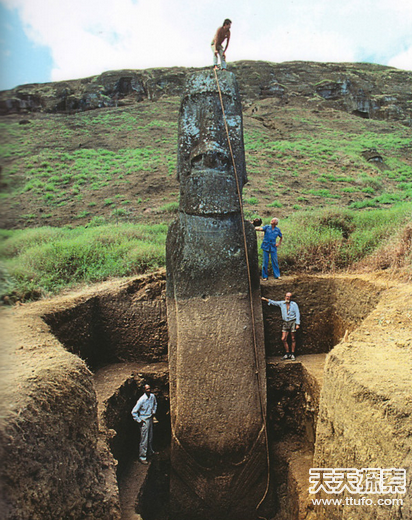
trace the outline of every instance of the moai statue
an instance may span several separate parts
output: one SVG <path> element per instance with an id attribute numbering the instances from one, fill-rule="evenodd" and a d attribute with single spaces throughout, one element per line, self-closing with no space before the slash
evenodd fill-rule
<path id="1" fill-rule="evenodd" d="M 240 205 L 233 163 L 227 137 L 217 84 L 213 72 L 201 71 L 193 74 L 187 81 L 180 111 L 178 147 L 178 178 L 180 182 L 180 200 L 179 217 L 170 227 L 167 239 L 167 296 L 172 437 L 171 456 L 170 518 L 184 520 L 237 519 L 251 520 L 256 516 L 256 508 L 264 495 L 267 481 L 266 410 L 266 384 L 263 321 L 261 303 L 256 234 L 251 223 L 245 222 L 247 251 L 250 267 L 252 291 L 250 295 Z M 233 73 L 218 74 L 234 161 L 241 190 L 246 181 L 241 104 L 237 83 Z"/>

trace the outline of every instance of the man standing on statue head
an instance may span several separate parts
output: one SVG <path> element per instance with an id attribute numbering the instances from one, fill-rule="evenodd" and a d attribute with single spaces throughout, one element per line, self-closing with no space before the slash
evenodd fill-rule
<path id="1" fill-rule="evenodd" d="M 282 359 L 288 359 L 295 360 L 296 336 L 296 332 L 300 327 L 300 312 L 297 303 L 291 300 L 292 296 L 292 292 L 287 292 L 284 301 L 276 301 L 262 297 L 262 300 L 268 302 L 268 305 L 274 305 L 280 307 L 283 322 L 282 323 L 282 340 L 285 350 L 285 354 Z M 291 352 L 289 352 L 288 337 L 290 331 L 291 335 Z"/>
<path id="2" fill-rule="evenodd" d="M 144 393 L 138 400 L 131 413 L 135 421 L 139 424 L 141 436 L 139 450 L 139 461 L 143 464 L 148 464 L 147 457 L 155 454 L 152 444 L 153 440 L 153 418 L 157 409 L 157 401 L 155 396 L 151 392 L 150 385 L 146 384 L 144 387 Z"/>
<path id="3" fill-rule="evenodd" d="M 262 277 L 265 282 L 268 278 L 269 254 L 271 258 L 273 274 L 275 279 L 280 279 L 280 274 L 277 253 L 277 248 L 281 245 L 283 237 L 281 231 L 277 226 L 278 222 L 278 218 L 272 218 L 270 225 L 266 225 L 262 227 L 255 227 L 255 230 L 264 232 L 264 236 L 261 248 L 263 252 Z M 277 242 L 278 237 L 281 239 Z"/>
<path id="4" fill-rule="evenodd" d="M 211 43 L 212 51 L 214 54 L 214 68 L 218 70 L 218 55 L 220 58 L 221 66 L 222 70 L 226 70 L 227 66 L 226 61 L 226 51 L 228 47 L 230 38 L 230 30 L 232 22 L 228 19 L 225 19 L 222 27 L 218 28 L 214 37 Z M 227 39 L 225 49 L 223 49 L 222 43 Z"/>

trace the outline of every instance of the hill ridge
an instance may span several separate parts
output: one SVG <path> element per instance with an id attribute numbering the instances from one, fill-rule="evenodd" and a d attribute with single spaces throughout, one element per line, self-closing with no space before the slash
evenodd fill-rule
<path id="1" fill-rule="evenodd" d="M 365 118 L 400 121 L 407 126 L 412 126 L 412 93 L 410 87 L 412 80 L 412 72 L 381 65 L 362 63 L 332 63 L 297 61 L 279 63 L 245 60 L 229 64 L 229 70 L 236 74 L 244 103 L 272 97 L 289 104 L 294 97 L 306 102 L 312 99 L 328 108 L 339 109 Z M 117 106 L 148 100 L 154 101 L 164 97 L 180 95 L 187 74 L 204 68 L 169 67 L 136 70 L 130 69 L 104 72 L 98 75 L 80 79 L 18 86 L 13 89 L 0 92 L 0 114 L 32 112 L 65 113 Z"/>

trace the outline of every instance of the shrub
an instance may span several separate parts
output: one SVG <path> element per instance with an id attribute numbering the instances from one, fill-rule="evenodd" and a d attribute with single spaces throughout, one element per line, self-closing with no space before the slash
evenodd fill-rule
<path id="1" fill-rule="evenodd" d="M 284 206 L 278 201 L 273 201 L 273 202 L 267 205 L 267 207 L 271 207 L 280 208 Z"/>

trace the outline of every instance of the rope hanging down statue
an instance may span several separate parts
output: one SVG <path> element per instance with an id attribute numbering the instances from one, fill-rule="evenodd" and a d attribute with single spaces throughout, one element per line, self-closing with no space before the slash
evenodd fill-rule
<path id="1" fill-rule="evenodd" d="M 166 245 L 170 386 L 172 434 L 171 464 L 171 518 L 202 520 L 213 518 L 248 520 L 254 517 L 267 485 L 266 388 L 263 324 L 258 266 L 256 235 L 251 223 L 242 221 L 235 170 L 241 191 L 246 180 L 241 105 L 237 84 L 233 74 L 227 72 L 217 85 L 213 72 L 198 72 L 188 78 L 180 110 L 178 156 L 178 176 L 180 183 L 180 200 L 179 217 L 170 227 Z M 250 285 L 244 243 L 244 235 L 246 239 L 247 258 L 250 268 Z M 219 90 L 224 107 L 225 119 L 222 112 Z M 255 320 L 252 325 L 251 304 Z"/>

